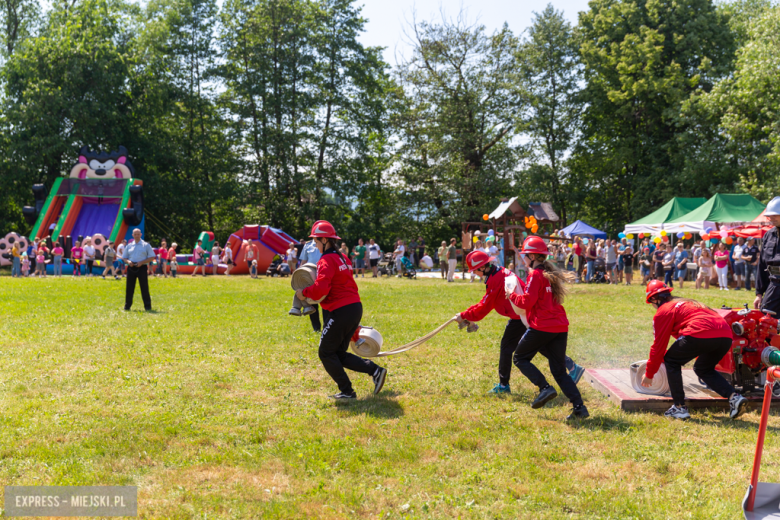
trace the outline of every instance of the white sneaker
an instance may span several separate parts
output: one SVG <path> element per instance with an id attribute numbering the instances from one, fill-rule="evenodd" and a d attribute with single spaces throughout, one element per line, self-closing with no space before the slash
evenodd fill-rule
<path id="1" fill-rule="evenodd" d="M 748 401 L 745 397 L 736 393 L 731 396 L 729 400 L 730 410 L 730 418 L 735 419 L 741 415 L 745 411 L 745 407 Z"/>
<path id="2" fill-rule="evenodd" d="M 674 405 L 664 413 L 664 416 L 672 418 L 684 420 L 690 418 L 689 412 L 686 406 L 679 406 Z"/>

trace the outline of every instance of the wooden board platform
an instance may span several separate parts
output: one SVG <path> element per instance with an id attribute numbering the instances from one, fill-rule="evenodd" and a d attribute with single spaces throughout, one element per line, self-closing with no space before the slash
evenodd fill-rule
<path id="1" fill-rule="evenodd" d="M 657 396 L 638 393 L 633 388 L 630 381 L 629 368 L 624 369 L 587 369 L 584 378 L 595 388 L 623 410 L 628 411 L 666 411 L 673 403 L 670 396 Z M 697 377 L 692 370 L 685 368 L 682 372 L 687 406 L 692 409 L 697 408 L 711 408 L 728 409 L 728 401 L 700 384 Z M 750 397 L 749 409 L 761 407 L 762 398 L 758 396 Z M 772 409 L 780 409 L 780 400 L 774 399 L 772 405 Z"/>

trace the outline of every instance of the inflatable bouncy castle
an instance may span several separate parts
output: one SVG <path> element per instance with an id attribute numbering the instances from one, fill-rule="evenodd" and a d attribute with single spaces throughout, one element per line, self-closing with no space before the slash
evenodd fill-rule
<path id="1" fill-rule="evenodd" d="M 54 242 L 59 242 L 65 251 L 65 258 L 70 257 L 70 250 L 75 242 L 90 236 L 100 259 L 108 243 L 131 237 L 133 229 L 137 227 L 144 231 L 143 182 L 134 178 L 134 169 L 128 158 L 126 148 L 121 146 L 111 153 L 91 151 L 87 146 L 81 148 L 77 162 L 72 167 L 68 176 L 56 179 L 49 191 L 44 184 L 34 185 L 32 189 L 36 205 L 23 207 L 23 214 L 28 223 L 33 226 L 29 236 L 29 242 L 39 237 L 51 249 Z M 10 249 L 9 240 L 25 240 L 14 234 L 10 234 L 0 241 L 0 253 Z M 72 274 L 73 264 L 63 262 L 63 274 Z M 93 272 L 103 272 L 102 262 L 98 262 Z M 0 256 L 0 265 L 10 264 L 10 260 Z M 54 268 L 47 266 L 50 272 Z"/>
<path id="2" fill-rule="evenodd" d="M 258 263 L 258 274 L 265 273 L 276 255 L 285 255 L 290 243 L 300 243 L 281 230 L 265 225 L 246 225 L 233 233 L 228 237 L 228 243 L 233 252 L 234 266 L 231 270 L 231 274 L 249 274 L 249 267 L 246 257 L 247 250 L 251 247 L 256 252 L 254 256 Z M 192 274 L 195 268 L 191 255 L 177 255 L 178 269 L 178 274 Z M 202 242 L 201 246 L 209 258 L 211 248 L 215 239 L 212 232 L 202 232 L 198 238 Z M 217 274 L 223 274 L 227 268 L 227 264 L 219 264 Z M 211 273 L 212 268 L 209 260 L 206 273 Z M 250 247 L 249 240 L 253 241 Z"/>

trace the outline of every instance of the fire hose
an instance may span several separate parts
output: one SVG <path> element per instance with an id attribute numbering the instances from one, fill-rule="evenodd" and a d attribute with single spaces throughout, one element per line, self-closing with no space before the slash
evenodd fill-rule
<path id="1" fill-rule="evenodd" d="M 452 323 L 457 321 L 457 317 L 453 317 L 429 333 L 409 343 L 391 350 L 382 352 L 383 339 L 380 333 L 371 327 L 359 326 L 351 340 L 350 346 L 355 353 L 362 357 L 383 357 L 397 354 L 411 350 L 427 342 Z M 291 277 L 291 285 L 294 291 L 302 290 L 314 284 L 317 274 L 317 266 L 312 263 L 306 263 L 294 271 Z M 458 328 L 467 328 L 467 332 L 475 332 L 480 327 L 475 323 L 464 320 Z M 324 298 L 317 300 L 305 299 L 308 304 L 319 304 Z"/>
<path id="2" fill-rule="evenodd" d="M 641 385 L 642 378 L 646 370 L 647 360 L 634 362 L 630 366 L 630 378 L 633 389 L 639 393 L 650 395 L 664 395 L 670 393 L 670 388 L 668 382 L 668 378 L 665 366 L 662 362 L 659 369 L 653 378 L 651 387 L 645 387 Z"/>
<path id="3" fill-rule="evenodd" d="M 316 264 L 311 263 L 307 263 L 302 265 L 293 272 L 291 276 L 291 285 L 293 290 L 297 292 L 311 286 L 315 283 L 317 275 L 317 268 Z M 324 298 L 324 297 L 318 300 L 313 300 L 309 298 L 305 298 L 305 302 L 310 305 L 319 304 Z"/>
<path id="4" fill-rule="evenodd" d="M 429 333 L 409 343 L 391 350 L 382 352 L 383 339 L 380 333 L 375 329 L 363 326 L 359 327 L 352 339 L 350 346 L 355 354 L 364 357 L 383 357 L 397 354 L 411 350 L 427 342 L 452 323 L 457 321 L 457 317 L 453 317 Z M 478 329 L 478 325 L 464 320 L 460 328 L 468 327 L 468 332 L 473 332 Z"/>

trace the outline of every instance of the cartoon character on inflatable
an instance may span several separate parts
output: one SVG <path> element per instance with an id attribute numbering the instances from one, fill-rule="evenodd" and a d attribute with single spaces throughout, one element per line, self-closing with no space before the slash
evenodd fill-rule
<path id="1" fill-rule="evenodd" d="M 71 170 L 69 177 L 79 179 L 131 179 L 134 174 L 134 169 L 131 163 L 127 159 L 127 150 L 124 146 L 120 146 L 117 151 L 109 152 L 111 153 L 91 151 L 86 145 L 80 149 L 78 161 Z"/>

